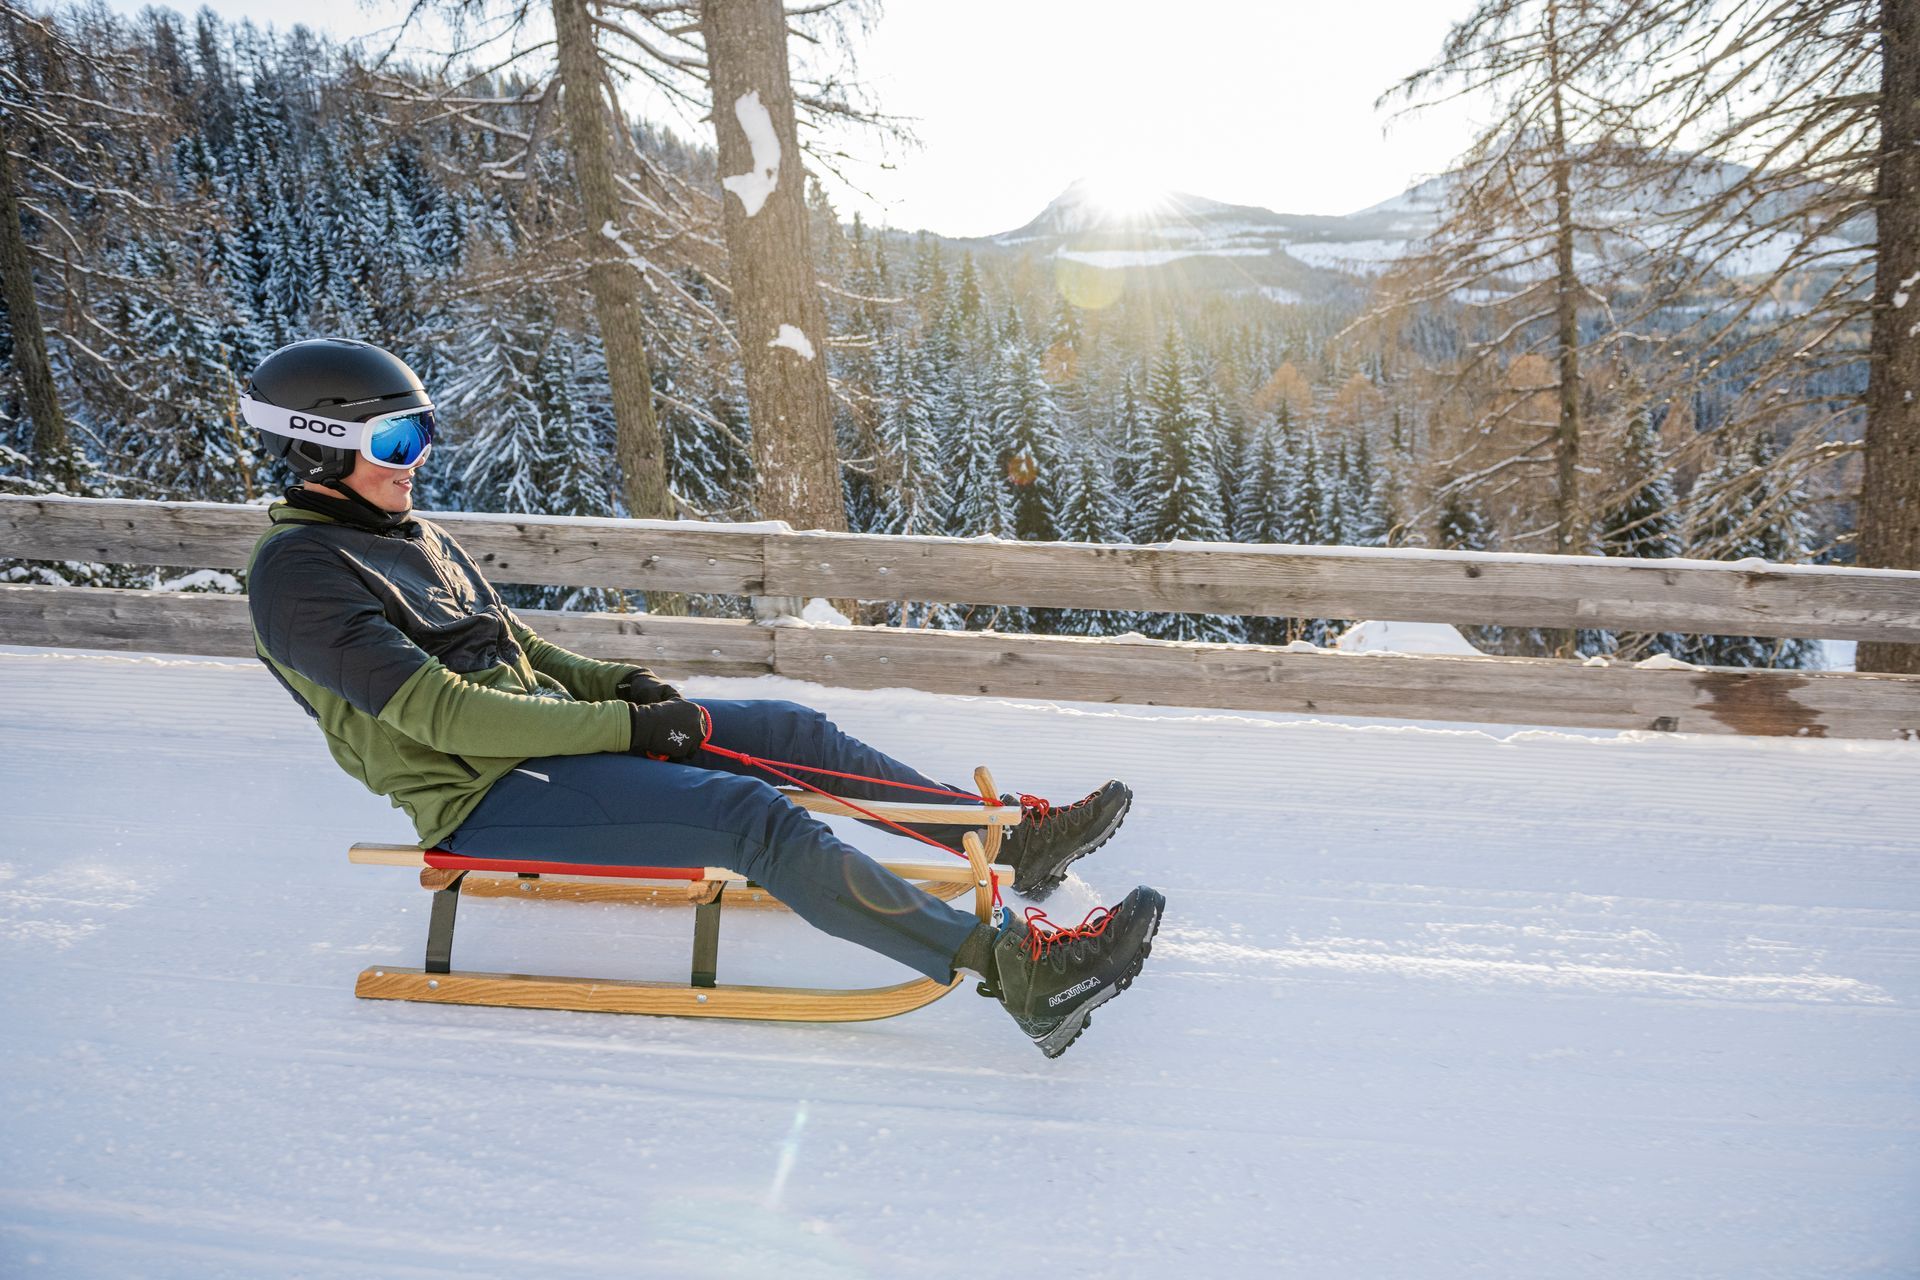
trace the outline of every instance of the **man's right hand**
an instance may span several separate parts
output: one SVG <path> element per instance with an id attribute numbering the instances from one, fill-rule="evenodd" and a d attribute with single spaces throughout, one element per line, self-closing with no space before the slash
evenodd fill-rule
<path id="1" fill-rule="evenodd" d="M 711 732 L 711 722 L 705 710 L 696 703 L 680 698 L 642 706 L 629 704 L 632 729 L 632 741 L 628 753 L 679 761 L 690 760 L 706 742 Z"/>

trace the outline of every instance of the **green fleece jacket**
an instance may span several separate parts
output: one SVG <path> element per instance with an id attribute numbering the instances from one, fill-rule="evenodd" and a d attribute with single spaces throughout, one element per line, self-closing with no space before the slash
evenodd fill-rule
<path id="1" fill-rule="evenodd" d="M 584 658 L 541 639 L 508 609 L 464 549 L 432 522 L 409 515 L 381 519 L 369 506 L 307 489 L 269 507 L 269 525 L 256 544 L 248 567 L 250 605 L 257 655 L 319 725 L 334 759 L 345 771 L 407 812 L 425 848 L 454 832 L 496 780 L 531 756 L 627 751 L 630 743 L 631 715 L 614 686 L 637 667 Z"/>

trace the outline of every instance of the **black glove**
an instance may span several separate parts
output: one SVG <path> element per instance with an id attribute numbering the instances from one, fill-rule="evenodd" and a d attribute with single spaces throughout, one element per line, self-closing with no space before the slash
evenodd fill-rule
<path id="1" fill-rule="evenodd" d="M 630 705 L 632 740 L 628 753 L 676 761 L 690 760 L 706 742 L 711 732 L 711 720 L 701 705 L 679 698 L 642 706 Z"/>
<path id="2" fill-rule="evenodd" d="M 661 680 L 648 669 L 643 667 L 634 670 L 619 681 L 614 690 L 617 698 L 638 706 L 644 706 L 681 697 L 680 692 L 673 686 Z"/>

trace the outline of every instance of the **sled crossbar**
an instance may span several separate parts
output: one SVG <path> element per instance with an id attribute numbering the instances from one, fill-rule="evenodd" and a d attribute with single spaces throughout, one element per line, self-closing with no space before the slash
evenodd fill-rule
<path id="1" fill-rule="evenodd" d="M 361 972 L 354 992 L 362 998 L 644 1014 L 794 1021 L 860 1021 L 893 1016 L 932 1002 L 960 984 L 960 975 L 945 983 L 924 979 L 878 988 L 850 990 L 723 985 L 717 981 L 719 926 L 723 904 L 780 907 L 766 891 L 732 869 L 585 864 L 532 859 L 477 858 L 409 845 L 358 843 L 348 853 L 354 864 L 419 868 L 421 885 L 434 891 L 423 967 L 372 967 Z M 450 952 L 461 896 L 519 896 L 694 906 L 692 969 L 685 984 L 454 971 Z M 977 918 L 991 922 L 996 889 L 1012 882 L 1013 868 L 992 863 L 1006 828 L 1021 821 L 1019 806 L 940 806 L 868 803 L 863 806 L 897 821 L 979 826 L 962 837 L 965 861 L 880 864 L 942 899 L 972 891 Z M 789 792 L 789 799 L 817 812 L 852 812 L 818 803 L 831 798 Z M 991 777 L 983 767 L 974 774 L 984 797 L 995 796 Z"/>

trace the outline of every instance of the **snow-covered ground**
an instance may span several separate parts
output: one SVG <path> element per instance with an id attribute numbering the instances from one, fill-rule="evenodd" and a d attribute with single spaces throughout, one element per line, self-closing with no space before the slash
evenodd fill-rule
<path id="1" fill-rule="evenodd" d="M 992 1003 L 963 992 L 903 1019 L 844 1027 L 734 1024 L 355 1001 L 352 977 L 368 962 L 418 963 L 428 903 L 408 872 L 348 865 L 350 841 L 409 839 L 402 816 L 333 769 L 317 733 L 257 664 L 13 651 L 0 663 L 0 1275 L 8 1277 L 973 1277 L 988 1273 L 1344 1277 L 1828 1277 L 1920 1274 L 1920 851 L 1912 809 L 1920 745 L 1370 726 L 1237 714 L 1069 706 L 818 688 L 777 680 L 687 680 L 691 695 L 803 696 L 861 734 L 955 779 L 985 760 L 1005 785 L 1070 797 L 1115 774 L 1139 792 L 1127 826 L 1049 905 L 1064 920 L 1143 881 L 1165 889 L 1169 915 L 1145 974 L 1059 1062 L 1042 1060 Z M 488 900 L 466 904 L 456 962 L 483 969 L 657 977 L 683 972 L 690 914 L 629 907 Z M 903 976 L 784 917 L 738 914 L 724 926 L 723 981 L 879 982 Z"/>

